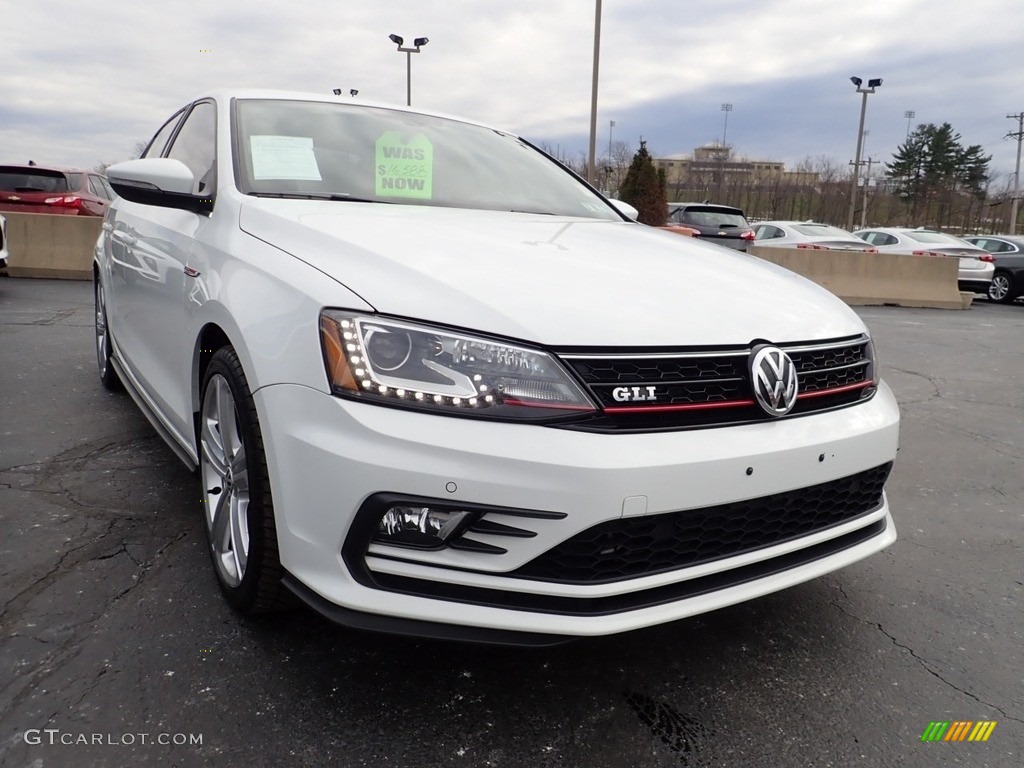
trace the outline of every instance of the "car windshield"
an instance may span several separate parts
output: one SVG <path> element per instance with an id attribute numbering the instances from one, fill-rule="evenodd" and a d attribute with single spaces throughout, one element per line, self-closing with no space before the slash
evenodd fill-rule
<path id="1" fill-rule="evenodd" d="M 541 213 L 612 220 L 622 219 L 610 206 L 559 165 L 518 138 L 487 128 L 451 119 L 382 108 L 321 102 L 252 99 L 237 101 L 236 175 L 243 194 L 288 197 L 324 197 L 329 199 Z"/>
<path id="2" fill-rule="evenodd" d="M 840 228 L 827 225 L 808 224 L 791 225 L 795 231 L 801 234 L 813 236 L 817 236 L 832 237 L 848 239 L 856 239 L 852 234 Z"/>
<path id="3" fill-rule="evenodd" d="M 916 231 L 906 233 L 908 237 L 919 242 L 928 243 L 963 246 L 965 242 L 953 236 L 938 232 Z"/>
<path id="4" fill-rule="evenodd" d="M 0 191 L 13 192 L 65 192 L 69 190 L 67 180 L 64 174 L 58 171 L 51 171 L 33 168 L 4 167 L 0 166 Z"/>

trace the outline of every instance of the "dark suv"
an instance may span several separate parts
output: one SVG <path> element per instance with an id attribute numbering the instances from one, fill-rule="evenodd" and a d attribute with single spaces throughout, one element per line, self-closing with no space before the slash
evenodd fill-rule
<path id="1" fill-rule="evenodd" d="M 102 174 L 92 171 L 30 165 L 0 165 L 0 210 L 13 212 L 103 216 L 115 194 Z"/>
<path id="2" fill-rule="evenodd" d="M 708 203 L 695 203 L 677 202 L 668 204 L 668 223 L 691 227 L 699 232 L 699 239 L 745 252 L 754 239 L 754 234 L 741 209 L 730 206 Z"/>

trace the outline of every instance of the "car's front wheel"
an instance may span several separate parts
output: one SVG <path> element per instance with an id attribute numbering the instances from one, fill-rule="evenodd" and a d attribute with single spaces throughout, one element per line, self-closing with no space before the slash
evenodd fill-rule
<path id="1" fill-rule="evenodd" d="M 990 301 L 1001 303 L 1009 303 L 1013 301 L 1015 297 L 1010 292 L 1011 287 L 1010 276 L 1004 272 L 998 272 L 993 277 L 988 289 L 988 297 Z"/>
<path id="2" fill-rule="evenodd" d="M 110 333 L 106 312 L 104 291 L 100 277 L 97 274 L 94 278 L 94 320 L 98 370 L 100 381 L 107 390 L 116 391 L 122 389 L 122 383 L 111 362 L 112 351 Z"/>
<path id="3" fill-rule="evenodd" d="M 227 600 L 240 612 L 247 614 L 266 613 L 282 606 L 283 594 L 272 499 L 266 461 L 256 408 L 237 354 L 231 346 L 220 348 L 213 356 L 203 379 L 200 418 L 200 474 L 204 520 L 216 575 Z"/>

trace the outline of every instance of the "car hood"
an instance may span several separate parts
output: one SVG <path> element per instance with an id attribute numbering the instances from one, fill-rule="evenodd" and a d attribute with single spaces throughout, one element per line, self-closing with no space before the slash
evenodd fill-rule
<path id="1" fill-rule="evenodd" d="M 836 297 L 798 275 L 751 256 L 633 223 L 518 213 L 350 202 L 249 200 L 240 207 L 241 229 L 317 268 L 363 298 L 378 312 L 450 325 L 555 346 L 637 347 L 742 344 L 761 339 L 777 343 L 843 337 L 865 330 L 858 316 Z"/>

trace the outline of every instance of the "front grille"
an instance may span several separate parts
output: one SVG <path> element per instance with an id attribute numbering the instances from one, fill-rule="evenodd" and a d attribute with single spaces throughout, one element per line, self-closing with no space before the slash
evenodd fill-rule
<path id="1" fill-rule="evenodd" d="M 753 347 L 736 349 L 638 354 L 566 352 L 560 355 L 586 386 L 603 410 L 598 414 L 561 425 L 566 428 L 600 431 L 646 431 L 729 425 L 772 419 L 755 402 L 748 363 Z M 854 404 L 873 396 L 875 386 L 869 340 L 864 336 L 811 345 L 780 345 L 792 359 L 798 373 L 798 402 L 789 415 L 797 416 Z"/>
<path id="2" fill-rule="evenodd" d="M 772 546 L 834 527 L 877 509 L 881 505 L 883 488 L 892 465 L 888 464 L 837 480 L 765 497 L 710 507 L 656 515 L 608 521 L 581 532 L 516 570 L 512 575 L 531 579 L 580 584 L 604 583 L 650 575 L 701 564 Z"/>

